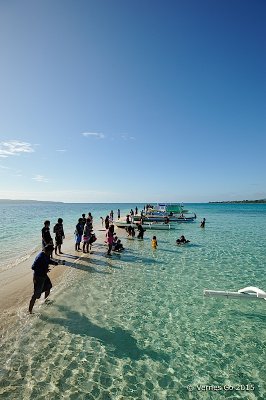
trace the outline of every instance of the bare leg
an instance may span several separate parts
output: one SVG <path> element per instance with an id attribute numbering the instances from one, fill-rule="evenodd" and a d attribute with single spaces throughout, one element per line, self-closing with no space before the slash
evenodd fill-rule
<path id="1" fill-rule="evenodd" d="M 32 314 L 32 310 L 35 303 L 36 299 L 35 295 L 33 295 L 30 301 L 29 306 L 29 313 Z"/>
<path id="2" fill-rule="evenodd" d="M 108 250 L 107 254 L 110 255 L 111 255 L 112 244 L 109 244 L 108 246 Z"/>

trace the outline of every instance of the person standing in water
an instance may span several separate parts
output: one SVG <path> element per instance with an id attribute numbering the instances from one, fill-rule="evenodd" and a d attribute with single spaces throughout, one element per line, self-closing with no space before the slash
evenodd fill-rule
<path id="1" fill-rule="evenodd" d="M 49 271 L 49 264 L 58 265 L 58 262 L 51 259 L 52 251 L 53 253 L 54 248 L 52 244 L 49 244 L 44 247 L 43 251 L 38 254 L 33 263 L 32 268 L 34 272 L 33 278 L 34 288 L 34 292 L 30 301 L 29 306 L 29 313 L 32 314 L 32 310 L 36 300 L 40 298 L 42 293 L 45 292 L 45 300 L 49 296 L 52 285 L 50 279 L 47 275 Z"/>
<path id="2" fill-rule="evenodd" d="M 152 248 L 156 249 L 158 244 L 157 241 L 157 240 L 156 236 L 153 236 L 151 243 Z"/>
<path id="3" fill-rule="evenodd" d="M 204 217 L 203 220 L 201 222 L 200 227 L 202 228 L 206 227 L 205 226 L 206 219 Z"/>
<path id="4" fill-rule="evenodd" d="M 80 217 L 76 226 L 75 233 L 75 250 L 77 251 L 81 250 L 80 244 L 82 239 L 83 229 L 84 229 L 82 217 L 81 219 Z"/>
<path id="5" fill-rule="evenodd" d="M 87 218 L 86 224 L 85 224 L 83 232 L 83 253 L 89 253 L 89 249 L 90 241 L 92 230 L 92 226 L 91 222 L 89 218 Z"/>
<path id="6" fill-rule="evenodd" d="M 140 223 L 137 225 L 138 233 L 139 231 L 137 238 L 142 239 L 143 239 L 144 231 L 145 231 Z"/>
<path id="7" fill-rule="evenodd" d="M 108 250 L 107 255 L 111 255 L 111 252 L 113 244 L 114 230 L 111 225 L 108 230 L 107 235 L 106 234 L 107 238 Z"/>
<path id="8" fill-rule="evenodd" d="M 109 229 L 110 223 L 109 219 L 109 215 L 107 215 L 105 219 L 105 228 L 106 230 Z"/>
<path id="9" fill-rule="evenodd" d="M 110 222 L 114 222 L 113 221 L 114 214 L 112 209 L 110 212 L 109 218 Z"/>

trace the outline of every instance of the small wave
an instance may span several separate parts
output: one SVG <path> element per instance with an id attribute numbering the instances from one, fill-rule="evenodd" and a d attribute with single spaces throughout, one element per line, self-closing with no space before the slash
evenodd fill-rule
<path id="1" fill-rule="evenodd" d="M 28 250 L 26 254 L 24 254 L 17 258 L 12 258 L 5 263 L 1 263 L 0 266 L 0 271 L 2 272 L 11 269 L 20 264 L 26 261 L 33 255 L 38 251 L 39 247 L 37 244 L 36 246 Z"/>

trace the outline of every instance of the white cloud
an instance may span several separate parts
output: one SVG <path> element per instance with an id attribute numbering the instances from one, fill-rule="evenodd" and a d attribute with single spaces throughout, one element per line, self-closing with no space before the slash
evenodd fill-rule
<path id="1" fill-rule="evenodd" d="M 1 165 L 0 164 L 0 168 L 3 169 L 9 169 L 10 171 L 11 168 Z"/>
<path id="2" fill-rule="evenodd" d="M 41 175 L 35 175 L 32 179 L 38 182 L 48 182 L 48 179 Z"/>
<path id="3" fill-rule="evenodd" d="M 59 149 L 55 151 L 59 152 L 66 152 L 68 150 L 64 149 Z"/>
<path id="4" fill-rule="evenodd" d="M 29 143 L 16 141 L 14 140 L 15 141 L 4 142 L 0 142 L 0 157 L 5 158 L 9 156 L 18 155 L 22 153 L 30 153 L 34 152 L 34 149 L 33 149 L 31 144 Z"/>
<path id="5" fill-rule="evenodd" d="M 120 136 L 122 137 L 121 138 L 126 141 L 127 140 L 135 140 L 135 137 L 127 135 L 128 134 L 124 134 Z"/>
<path id="6" fill-rule="evenodd" d="M 104 139 L 105 137 L 105 135 L 101 133 L 95 132 L 83 132 L 82 135 L 86 137 L 90 137 L 89 136 L 98 138 L 99 139 Z"/>

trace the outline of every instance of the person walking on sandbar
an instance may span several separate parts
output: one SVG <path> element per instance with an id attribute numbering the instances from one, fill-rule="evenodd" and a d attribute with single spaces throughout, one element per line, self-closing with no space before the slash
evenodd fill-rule
<path id="1" fill-rule="evenodd" d="M 29 313 L 32 314 L 32 310 L 36 300 L 40 298 L 42 293 L 45 292 L 45 300 L 49 296 L 52 285 L 50 279 L 47 275 L 49 271 L 49 264 L 58 265 L 58 263 L 50 258 L 55 247 L 51 244 L 49 244 L 44 247 L 43 251 L 38 254 L 33 263 L 32 268 L 34 272 L 33 278 L 34 288 L 34 292 L 30 301 L 29 306 Z"/>

